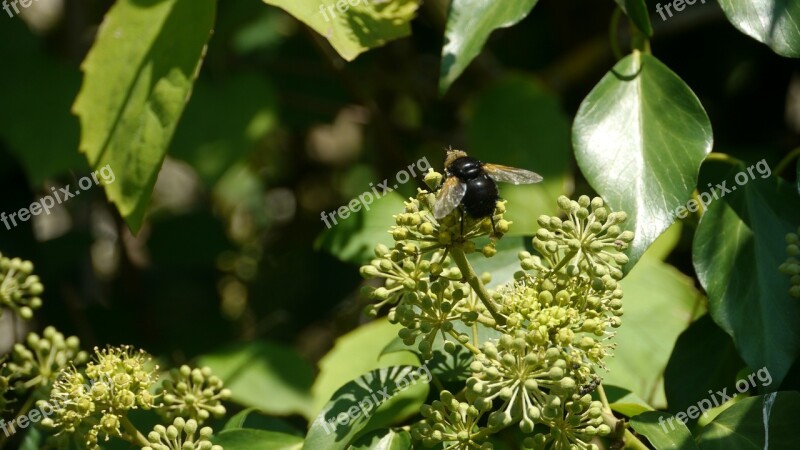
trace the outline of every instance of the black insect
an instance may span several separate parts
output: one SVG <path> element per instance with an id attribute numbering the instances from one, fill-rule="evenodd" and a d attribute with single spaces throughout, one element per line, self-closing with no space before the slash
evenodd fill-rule
<path id="1" fill-rule="evenodd" d="M 484 163 L 459 150 L 448 150 L 445 162 L 445 170 L 447 177 L 437 197 L 434 207 L 434 218 L 442 219 L 460 205 L 466 213 L 475 219 L 490 217 L 494 214 L 496 203 L 499 198 L 498 188 L 496 182 L 505 182 L 517 185 L 536 183 L 542 181 L 542 176 L 527 170 L 494 164 Z"/>

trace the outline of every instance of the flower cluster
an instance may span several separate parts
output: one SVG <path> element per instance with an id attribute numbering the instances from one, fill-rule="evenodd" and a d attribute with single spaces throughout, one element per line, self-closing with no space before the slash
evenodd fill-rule
<path id="1" fill-rule="evenodd" d="M 224 388 L 222 380 L 218 377 L 213 375 L 210 368 L 206 367 L 193 369 L 185 364 L 178 369 L 173 369 L 170 373 L 171 379 L 165 380 L 161 392 L 164 404 L 160 410 L 168 419 L 175 419 L 179 417 L 190 418 L 201 424 L 211 416 L 220 417 L 227 411 L 221 402 L 230 398 L 231 392 Z"/>
<path id="2" fill-rule="evenodd" d="M 157 371 L 158 367 L 151 364 L 151 358 L 142 351 L 135 351 L 130 347 L 125 346 L 116 348 L 96 349 L 93 360 L 86 365 L 85 376 L 73 368 L 62 373 L 61 377 L 54 383 L 51 393 L 51 402 L 61 406 L 55 410 L 54 417 L 43 420 L 43 425 L 56 428 L 61 431 L 74 432 L 87 427 L 85 445 L 90 449 L 99 449 L 98 443 L 100 438 L 118 437 L 132 439 L 122 427 L 128 419 L 127 415 L 129 411 L 137 408 L 150 409 L 156 406 L 151 390 L 158 379 Z"/>
<path id="3" fill-rule="evenodd" d="M 88 358 L 88 354 L 80 349 L 80 340 L 74 336 L 66 338 L 52 326 L 45 328 L 41 337 L 36 333 L 29 333 L 26 340 L 27 347 L 21 343 L 15 344 L 11 358 L 6 368 L 9 375 L 15 381 L 14 390 L 23 390 L 35 387 L 43 387 L 52 384 L 56 379 L 60 371 L 71 366 L 85 363 Z"/>
<path id="4" fill-rule="evenodd" d="M 221 446 L 212 444 L 210 440 L 213 430 L 209 427 L 205 427 L 198 429 L 199 425 L 197 421 L 193 419 L 185 420 L 179 417 L 174 419 L 173 423 L 167 427 L 160 425 L 156 425 L 153 431 L 148 434 L 147 438 L 149 445 L 142 447 L 141 450 L 223 450 Z"/>
<path id="5" fill-rule="evenodd" d="M 435 193 L 422 190 L 406 203 L 404 212 L 395 216 L 396 225 L 390 231 L 396 241 L 394 247 L 377 246 L 375 259 L 360 270 L 365 279 L 384 279 L 384 286 L 372 285 L 367 292 L 375 302 L 367 311 L 374 314 L 387 305 L 389 321 L 403 326 L 398 335 L 406 345 L 416 346 L 422 359 L 431 359 L 433 350 L 441 348 L 453 354 L 456 347 L 465 348 L 473 355 L 461 392 L 442 391 L 439 400 L 421 410 L 424 420 L 412 427 L 412 435 L 426 445 L 438 445 L 457 450 L 491 448 L 488 437 L 515 424 L 525 436 L 523 446 L 530 449 L 594 449 L 593 438 L 610 434 L 611 430 L 602 417 L 602 405 L 592 400 L 590 393 L 601 382 L 597 370 L 605 367 L 603 360 L 612 353 L 614 330 L 622 324 L 622 267 L 629 262 L 624 252 L 635 236 L 622 228 L 627 214 L 609 210 L 602 199 L 583 196 L 574 201 L 562 196 L 556 201 L 563 216 L 540 216 L 533 243 L 534 252 L 519 252 L 520 269 L 510 281 L 491 292 L 485 287 L 490 275 L 476 275 L 467 256 L 480 246 L 484 258 L 496 254 L 495 243 L 508 229 L 509 223 L 502 218 L 506 206 L 499 201 L 493 217 L 476 220 L 454 212 L 438 222 L 432 215 Z M 425 179 L 432 188 L 441 182 L 441 175 L 431 171 Z M 479 337 L 478 327 L 491 328 L 492 332 Z"/>
<path id="6" fill-rule="evenodd" d="M 23 319 L 30 319 L 33 315 L 33 311 L 41 307 L 42 301 L 40 297 L 44 290 L 38 276 L 32 274 L 34 267 L 30 261 L 24 261 L 18 258 L 9 259 L 0 254 L 0 307 L 6 307 L 16 311 Z"/>
<path id="7" fill-rule="evenodd" d="M 800 298 L 800 260 L 797 258 L 800 257 L 800 228 L 798 228 L 797 233 L 790 233 L 786 235 L 786 242 L 787 244 L 786 251 L 788 255 L 788 259 L 779 267 L 779 270 L 790 277 L 791 286 L 789 291 L 791 296 L 796 298 Z"/>

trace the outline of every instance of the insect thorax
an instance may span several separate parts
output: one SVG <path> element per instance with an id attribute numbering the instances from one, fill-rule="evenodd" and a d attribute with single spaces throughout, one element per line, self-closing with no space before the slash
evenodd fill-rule
<path id="1" fill-rule="evenodd" d="M 452 162 L 447 169 L 452 175 L 457 177 L 463 181 L 468 181 L 477 177 L 482 173 L 482 168 L 481 170 L 482 163 L 476 159 L 471 157 L 461 157 Z"/>

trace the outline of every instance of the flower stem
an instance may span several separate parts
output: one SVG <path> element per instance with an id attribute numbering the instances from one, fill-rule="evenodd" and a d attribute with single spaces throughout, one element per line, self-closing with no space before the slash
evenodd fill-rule
<path id="1" fill-rule="evenodd" d="M 120 422 L 123 427 L 129 435 L 128 441 L 135 445 L 142 446 L 149 446 L 150 443 L 145 437 L 126 416 L 122 416 Z"/>
<path id="2" fill-rule="evenodd" d="M 475 291 L 477 295 L 498 325 L 505 325 L 506 319 L 497 310 L 494 306 L 491 301 L 490 295 L 470 264 L 462 248 L 456 246 L 450 247 L 450 254 L 453 260 L 462 273 L 468 283 Z"/>
<path id="3" fill-rule="evenodd" d="M 606 424 L 610 426 L 612 430 L 612 435 L 616 434 L 615 430 L 618 430 L 624 426 L 624 424 L 614 416 L 609 403 L 608 398 L 601 383 L 597 388 L 598 396 L 603 406 L 603 416 Z M 649 448 L 642 442 L 625 426 L 624 431 L 621 437 L 624 443 L 624 449 L 635 450 L 649 450 Z"/>

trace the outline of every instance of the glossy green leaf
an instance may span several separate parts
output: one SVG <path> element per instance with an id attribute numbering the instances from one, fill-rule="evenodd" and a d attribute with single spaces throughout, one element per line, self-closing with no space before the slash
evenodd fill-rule
<path id="1" fill-rule="evenodd" d="M 237 413 L 227 421 L 221 431 L 240 429 L 253 429 L 267 431 L 278 432 L 293 435 L 302 436 L 301 432 L 283 420 L 278 418 L 267 416 L 259 412 L 258 408 L 247 408 Z"/>
<path id="2" fill-rule="evenodd" d="M 610 407 L 613 411 L 628 417 L 633 417 L 647 411 L 652 411 L 653 409 L 648 403 L 629 390 L 616 386 L 603 383 L 603 385 Z"/>
<path id="3" fill-rule="evenodd" d="M 658 411 L 649 411 L 633 417 L 630 421 L 631 427 L 638 433 L 645 436 L 656 450 L 687 450 L 698 449 L 692 435 L 685 424 L 666 413 Z"/>
<path id="4" fill-rule="evenodd" d="M 527 169 L 539 173 L 544 178 L 542 182 L 531 185 L 517 186 L 499 183 L 501 197 L 508 201 L 506 218 L 512 222 L 509 235 L 533 235 L 538 227 L 536 220 L 541 214 L 557 214 L 556 198 L 560 195 L 569 194 L 572 189 L 572 179 L 569 173 L 570 146 L 569 135 L 569 120 L 561 106 L 558 97 L 546 90 L 532 78 L 514 76 L 505 79 L 486 90 L 477 99 L 467 123 L 467 132 L 470 148 L 463 149 L 471 155 L 483 161 Z"/>
<path id="5" fill-rule="evenodd" d="M 199 365 L 208 366 L 225 382 L 225 386 L 232 391 L 232 401 L 248 406 L 255 407 L 264 412 L 272 414 L 285 415 L 298 413 L 308 417 L 312 416 L 310 391 L 313 375 L 313 370 L 310 364 L 298 356 L 292 349 L 279 345 L 261 341 L 240 344 L 227 347 L 215 353 L 205 355 L 200 358 Z"/>
<path id="6" fill-rule="evenodd" d="M 360 54 L 372 48 L 384 45 L 388 42 L 409 35 L 411 31 L 410 22 L 414 17 L 419 4 L 419 0 L 395 0 L 382 2 L 366 0 L 262 0 L 267 4 L 280 7 L 324 37 L 345 60 L 350 61 L 354 59 Z"/>
<path id="7" fill-rule="evenodd" d="M 789 296 L 789 279 L 777 269 L 786 258 L 784 235 L 795 230 L 800 222 L 800 209 L 794 187 L 777 176 L 765 177 L 768 166 L 760 166 L 762 175 L 751 167 L 755 179 L 750 179 L 743 165 L 731 166 L 718 162 L 710 162 L 710 169 L 722 166 L 721 176 L 713 184 L 724 183 L 728 194 L 718 190 L 724 197 L 711 203 L 699 223 L 692 249 L 694 266 L 701 284 L 708 292 L 710 313 L 715 322 L 732 337 L 743 360 L 752 368 L 768 367 L 775 380 L 775 386 L 779 385 L 800 352 L 800 330 L 795 319 L 800 316 L 800 303 Z M 736 176 L 744 184 L 739 186 Z"/>
<path id="8" fill-rule="evenodd" d="M 441 70 L 439 84 L 440 93 L 444 94 L 455 80 L 460 76 L 470 63 L 480 52 L 494 29 L 510 27 L 524 19 L 539 0 L 518 0 L 506 2 L 498 1 L 470 0 L 454 0 L 450 2 L 445 33 L 445 43 L 442 50 Z"/>
<path id="9" fill-rule="evenodd" d="M 649 37 L 653 36 L 653 30 L 645 0 L 614 0 L 626 14 L 638 29 Z"/>
<path id="10" fill-rule="evenodd" d="M 637 266 L 622 280 L 624 314 L 622 318 L 623 325 L 617 330 L 616 347 L 613 358 L 608 358 L 605 362 L 609 370 L 607 374 L 600 373 L 606 383 L 619 386 L 644 396 L 646 402 L 655 407 L 666 407 L 662 375 L 678 336 L 690 324 L 695 305 L 700 297 L 691 279 L 673 267 L 661 261 L 660 257 L 665 254 L 664 249 L 673 241 L 672 232 L 661 236 L 653 247 L 652 252 L 648 251 Z"/>
<path id="11" fill-rule="evenodd" d="M 705 315 L 693 323 L 679 337 L 671 356 L 664 375 L 665 387 L 669 410 L 674 412 L 685 411 L 688 407 L 697 403 L 699 399 L 707 397 L 709 389 L 716 391 L 728 387 L 732 389 L 736 380 L 736 373 L 745 366 L 740 358 L 730 337 L 715 324 L 709 315 Z"/>
<path id="12" fill-rule="evenodd" d="M 192 100 L 187 107 L 170 148 L 170 155 L 190 164 L 209 188 L 213 186 L 232 165 L 252 151 L 264 136 L 273 129 L 277 123 L 277 98 L 272 86 L 262 77 L 253 73 L 234 76 L 221 83 L 198 81 L 193 91 Z"/>
<path id="13" fill-rule="evenodd" d="M 315 242 L 315 248 L 325 250 L 341 260 L 358 264 L 365 264 L 375 257 L 374 249 L 377 244 L 381 243 L 390 247 L 395 243 L 388 230 L 396 224 L 393 216 L 403 211 L 404 205 L 404 199 L 396 192 L 392 192 L 382 197 L 373 200 L 368 206 L 369 210 L 359 206 L 357 211 L 348 213 L 347 218 L 337 214 L 336 224 L 331 218 L 327 217 L 328 224 L 332 226 L 318 236 Z M 365 202 L 360 205 L 366 204 L 366 196 Z"/>
<path id="14" fill-rule="evenodd" d="M 697 439 L 698 447 L 703 450 L 788 449 L 797 447 L 797 412 L 800 407 L 800 392 L 778 392 L 765 395 L 748 398 L 738 402 L 723 412 L 712 422 L 705 427 Z"/>
<path id="15" fill-rule="evenodd" d="M 637 233 L 629 251 L 630 261 L 623 269 L 630 270 L 648 247 L 675 219 L 673 211 L 688 200 L 696 185 L 700 164 L 712 147 L 712 132 L 708 117 L 696 96 L 682 80 L 655 57 L 637 51 L 620 61 L 600 82 L 582 102 L 573 126 L 573 136 L 576 158 L 582 172 L 595 190 L 600 193 L 613 209 L 626 211 L 629 216 L 627 228 Z"/>
<path id="16" fill-rule="evenodd" d="M 305 441 L 307 448 L 334 450 L 344 450 L 360 436 L 369 431 L 399 422 L 418 412 L 428 394 L 428 383 L 431 379 L 430 372 L 423 368 L 411 366 L 392 366 L 373 370 L 344 385 L 336 391 L 317 417 L 311 424 Z"/>
<path id="17" fill-rule="evenodd" d="M 388 429 L 382 429 L 371 433 L 359 439 L 349 450 L 408 450 L 412 449 L 412 441 L 410 433 L 404 430 L 397 431 Z"/>
<path id="18" fill-rule="evenodd" d="M 30 185 L 38 187 L 46 179 L 60 175 L 74 169 L 84 172 L 89 168 L 86 160 L 78 151 L 78 121 L 70 112 L 70 106 L 80 85 L 80 74 L 77 69 L 59 64 L 47 54 L 35 35 L 19 20 L 5 22 L 0 29 L 0 41 L 15 44 L 0 46 L 0 58 L 4 67 L 0 72 L 0 85 L 9 87 L 16 86 L 35 86 L 35 89 L 4 88 L 0 104 L 0 136 L 25 169 Z"/>
<path id="19" fill-rule="evenodd" d="M 116 182 L 105 186 L 106 193 L 134 232 L 141 227 L 155 181 L 178 121 L 189 97 L 214 23 L 216 2 L 212 0 L 121 0 L 114 4 L 102 24 L 95 42 L 83 63 L 84 78 L 82 88 L 72 108 L 80 119 L 81 135 L 80 150 L 85 153 L 92 167 L 99 168 L 108 165 L 117 172 Z"/>
<path id="20" fill-rule="evenodd" d="M 780 55 L 791 57 L 800 57 L 800 3 L 795 0 L 719 0 L 719 4 L 732 24 L 743 33 L 767 45 Z"/>
<path id="21" fill-rule="evenodd" d="M 333 349 L 318 362 L 319 374 L 315 380 L 312 388 L 314 411 L 319 411 L 332 397 L 334 393 L 342 386 L 356 378 L 374 369 L 392 366 L 409 365 L 419 365 L 418 359 L 413 355 L 406 352 L 382 355 L 382 351 L 396 336 L 401 326 L 391 324 L 384 318 L 364 325 L 337 339 Z"/>
<path id="22" fill-rule="evenodd" d="M 219 433 L 213 440 L 214 443 L 221 446 L 226 450 L 251 450 L 255 449 L 264 450 L 299 450 L 303 449 L 303 438 L 298 436 L 276 432 L 250 429 L 238 429 L 234 430 L 226 430 Z"/>

